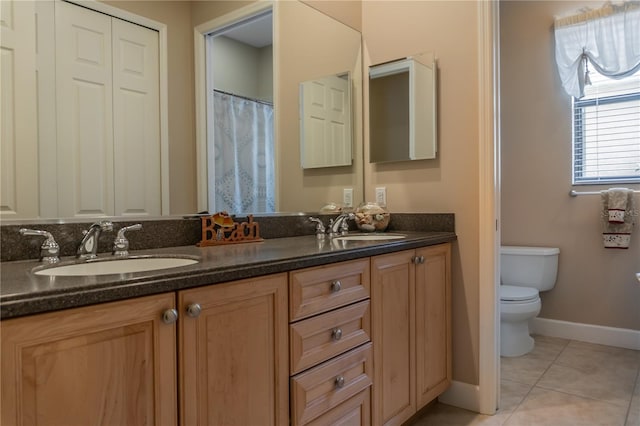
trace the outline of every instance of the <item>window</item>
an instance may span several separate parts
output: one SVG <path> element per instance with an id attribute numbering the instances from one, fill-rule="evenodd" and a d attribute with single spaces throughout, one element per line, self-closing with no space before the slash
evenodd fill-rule
<path id="1" fill-rule="evenodd" d="M 626 183 L 640 182 L 640 70 L 628 77 L 618 80 L 606 78 L 589 66 L 589 74 L 592 84 L 584 87 L 585 96 L 579 99 L 573 98 L 573 184 Z"/>

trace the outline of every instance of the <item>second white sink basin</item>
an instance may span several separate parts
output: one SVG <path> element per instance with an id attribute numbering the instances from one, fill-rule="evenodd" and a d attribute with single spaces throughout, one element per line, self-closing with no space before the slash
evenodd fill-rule
<path id="1" fill-rule="evenodd" d="M 366 241 L 389 240 L 393 240 L 406 238 L 406 235 L 396 234 L 391 234 L 373 233 L 371 234 L 357 234 L 341 236 L 335 238 L 337 239 L 347 241 Z"/>
<path id="2" fill-rule="evenodd" d="M 37 275 L 52 276 L 88 276 L 118 274 L 151 271 L 186 266 L 198 263 L 198 259 L 181 257 L 135 257 L 119 259 L 111 259 L 92 261 L 54 266 L 38 270 L 34 272 Z"/>

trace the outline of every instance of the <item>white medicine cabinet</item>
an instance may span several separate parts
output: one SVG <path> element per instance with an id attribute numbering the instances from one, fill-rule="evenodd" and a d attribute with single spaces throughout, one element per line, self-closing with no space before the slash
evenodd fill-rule
<path id="1" fill-rule="evenodd" d="M 369 67 L 369 119 L 370 163 L 376 163 L 413 160 L 435 159 L 437 151 L 437 74 L 436 61 L 432 56 L 428 61 L 420 55 Z"/>

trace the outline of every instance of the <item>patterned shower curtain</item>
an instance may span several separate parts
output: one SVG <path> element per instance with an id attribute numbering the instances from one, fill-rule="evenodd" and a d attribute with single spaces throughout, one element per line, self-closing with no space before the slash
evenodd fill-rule
<path id="1" fill-rule="evenodd" d="M 273 132 L 273 106 L 231 95 L 214 92 L 214 167 L 215 211 L 228 211 L 232 214 L 247 213 L 267 213 L 275 211 L 275 166 Z"/>

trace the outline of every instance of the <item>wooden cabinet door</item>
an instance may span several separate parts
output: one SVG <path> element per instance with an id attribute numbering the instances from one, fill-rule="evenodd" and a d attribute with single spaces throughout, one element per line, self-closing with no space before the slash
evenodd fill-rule
<path id="1" fill-rule="evenodd" d="M 123 425 L 175 425 L 177 421 L 176 408 L 176 339 L 175 324 L 164 324 L 161 319 L 163 312 L 175 306 L 174 294 L 170 293 L 2 321 L 2 372 L 1 379 L 2 425 Z"/>
<path id="2" fill-rule="evenodd" d="M 179 292 L 179 305 L 181 311 L 179 349 L 181 425 L 289 425 L 288 407 L 287 274 L 278 274 L 270 276 L 192 289 Z M 186 311 L 191 305 L 193 311 L 194 304 L 200 305 L 200 314 L 191 318 Z"/>
<path id="3" fill-rule="evenodd" d="M 414 250 L 372 257 L 372 339 L 374 347 L 373 425 L 399 425 L 416 413 L 415 370 L 415 314 L 414 310 L 415 280 Z"/>
<path id="4" fill-rule="evenodd" d="M 450 307 L 451 303 L 450 264 L 450 244 L 443 244 L 416 250 L 416 256 L 421 259 L 416 268 L 416 381 L 418 410 L 435 398 L 449 386 L 451 381 L 451 316 Z"/>

